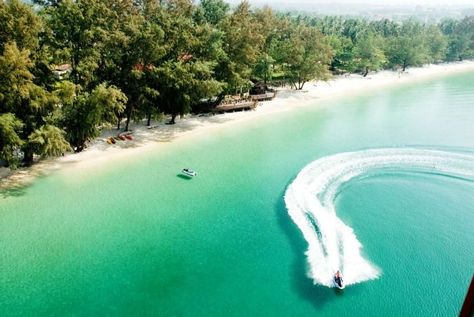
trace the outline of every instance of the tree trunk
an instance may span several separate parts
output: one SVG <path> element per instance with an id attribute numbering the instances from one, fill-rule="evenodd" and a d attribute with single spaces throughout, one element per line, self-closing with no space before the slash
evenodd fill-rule
<path id="1" fill-rule="evenodd" d="M 264 78 L 264 89 L 266 89 L 267 85 L 267 74 L 265 71 Z"/>
<path id="2" fill-rule="evenodd" d="M 24 146 L 22 148 L 24 156 L 23 159 L 23 164 L 27 166 L 31 166 L 33 163 L 33 157 L 34 155 L 33 150 L 27 141 Z M 24 128 L 22 132 L 22 139 L 27 140 L 31 134 L 34 130 L 34 129 L 31 122 L 27 121 L 24 126 Z"/>
<path id="3" fill-rule="evenodd" d="M 120 130 L 121 126 L 121 119 L 122 119 L 119 115 L 117 123 L 117 130 Z"/>
<path id="4" fill-rule="evenodd" d="M 73 53 L 73 55 L 71 57 L 71 76 L 73 79 L 75 84 L 78 84 L 79 82 L 79 75 L 77 71 L 78 60 L 77 59 L 76 55 L 75 55 L 77 51 L 74 45 L 71 45 L 71 50 Z"/>
<path id="5" fill-rule="evenodd" d="M 152 116 L 151 112 L 149 112 L 147 118 L 147 126 L 149 127 L 151 124 L 151 116 Z"/>
<path id="6" fill-rule="evenodd" d="M 129 126 L 131 118 L 132 111 L 133 107 L 131 104 L 128 110 L 125 129 L 124 131 L 129 131 Z"/>
<path id="7" fill-rule="evenodd" d="M 298 81 L 298 85 L 297 90 L 301 90 L 303 89 L 306 82 L 306 81 L 299 79 Z"/>
<path id="8" fill-rule="evenodd" d="M 172 124 L 171 125 L 175 124 L 175 120 L 177 116 L 177 114 L 172 114 L 171 120 L 170 120 L 168 124 Z"/>
<path id="9" fill-rule="evenodd" d="M 28 146 L 26 149 L 25 147 L 24 154 L 23 163 L 27 166 L 31 166 L 33 163 L 33 152 Z"/>
<path id="10" fill-rule="evenodd" d="M 369 72 L 369 68 L 367 66 L 363 75 L 364 79 L 368 74 Z"/>
<path id="11" fill-rule="evenodd" d="M 407 63 L 405 62 L 403 63 L 402 72 L 405 72 L 407 65 Z"/>
<path id="12" fill-rule="evenodd" d="M 294 90 L 298 90 L 298 88 L 295 82 L 291 81 L 290 80 L 291 85 L 296 89 Z"/>

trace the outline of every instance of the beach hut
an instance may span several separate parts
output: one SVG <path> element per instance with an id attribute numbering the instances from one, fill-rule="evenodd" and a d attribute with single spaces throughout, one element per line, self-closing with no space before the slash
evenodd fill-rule
<path id="1" fill-rule="evenodd" d="M 53 65 L 52 68 L 52 72 L 55 77 L 60 80 L 64 79 L 72 72 L 72 68 L 70 64 L 63 64 L 59 65 Z"/>
<path id="2" fill-rule="evenodd" d="M 254 101 L 266 101 L 271 100 L 276 96 L 276 92 L 272 89 L 271 89 L 263 82 L 258 82 L 253 85 L 253 86 L 250 91 L 250 98 Z"/>

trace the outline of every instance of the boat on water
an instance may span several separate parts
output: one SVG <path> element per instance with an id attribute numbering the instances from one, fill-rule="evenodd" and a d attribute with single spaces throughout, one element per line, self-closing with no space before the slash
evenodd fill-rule
<path id="1" fill-rule="evenodd" d="M 342 275 L 339 270 L 335 273 L 334 278 L 334 284 L 336 288 L 341 289 L 341 290 L 345 288 L 345 286 Z"/>
<path id="2" fill-rule="evenodd" d="M 189 177 L 193 177 L 197 176 L 197 172 L 189 168 L 184 168 L 181 173 L 184 175 L 188 176 Z"/>

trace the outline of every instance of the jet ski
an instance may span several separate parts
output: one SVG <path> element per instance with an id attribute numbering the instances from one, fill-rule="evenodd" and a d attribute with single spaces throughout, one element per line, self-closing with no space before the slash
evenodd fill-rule
<path id="1" fill-rule="evenodd" d="M 181 173 L 191 178 L 197 176 L 197 172 L 196 172 L 189 168 L 184 168 Z"/>
<path id="2" fill-rule="evenodd" d="M 341 289 L 341 290 L 345 288 L 345 284 L 344 284 L 342 275 L 339 270 L 335 273 L 334 278 L 334 284 L 336 288 Z"/>

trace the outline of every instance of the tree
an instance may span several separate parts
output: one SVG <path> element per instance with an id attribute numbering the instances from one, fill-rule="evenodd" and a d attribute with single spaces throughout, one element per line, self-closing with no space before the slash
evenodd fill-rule
<path id="1" fill-rule="evenodd" d="M 100 66 L 101 56 L 106 56 L 103 51 L 103 47 L 105 39 L 109 34 L 107 30 L 109 20 L 106 15 L 117 5 L 109 5 L 106 1 L 94 0 L 81 0 L 77 1 L 69 0 L 64 0 L 46 10 L 48 30 L 46 43 L 54 50 L 54 60 L 59 64 L 66 63 L 71 66 L 71 80 L 85 88 L 92 89 L 100 80 L 97 76 L 97 72 Z"/>
<path id="2" fill-rule="evenodd" d="M 72 149 L 70 145 L 66 140 L 65 137 L 65 132 L 58 128 L 52 125 L 46 124 L 33 132 L 28 138 L 28 140 L 32 148 L 34 153 L 45 157 L 59 156 Z"/>
<path id="3" fill-rule="evenodd" d="M 438 26 L 434 25 L 431 25 L 426 28 L 425 34 L 425 38 L 426 44 L 428 48 L 428 61 L 432 63 L 436 63 L 442 61 L 446 58 L 448 43 L 446 36 L 442 33 Z"/>
<path id="4" fill-rule="evenodd" d="M 470 58 L 474 57 L 474 15 L 469 17 L 465 17 L 462 21 L 451 19 L 445 20 L 439 25 L 444 35 L 447 36 L 448 45 L 447 50 L 447 61 L 453 61 L 457 60 L 462 61 L 463 59 Z"/>
<path id="5" fill-rule="evenodd" d="M 315 18 L 313 21 L 313 25 L 319 29 L 324 35 L 328 36 L 335 35 L 339 36 L 343 36 L 344 30 L 344 19 L 340 16 L 326 16 L 319 18 Z"/>
<path id="6" fill-rule="evenodd" d="M 399 24 L 395 21 L 384 18 L 380 20 L 371 22 L 370 25 L 374 32 L 378 34 L 384 38 L 387 38 L 397 36 L 399 33 Z"/>
<path id="7" fill-rule="evenodd" d="M 104 74 L 103 79 L 106 80 L 120 88 L 127 97 L 125 130 L 128 131 L 130 122 L 136 111 L 140 112 L 140 107 L 146 107 L 150 115 L 152 109 L 149 105 L 149 98 L 159 94 L 156 91 L 152 92 L 151 84 L 149 80 L 149 74 L 154 65 L 165 52 L 163 47 L 161 46 L 164 35 L 162 29 L 158 25 L 148 21 L 134 11 L 133 7 L 128 7 L 129 12 L 121 18 L 122 24 L 117 26 L 115 30 L 111 30 L 109 38 L 106 42 L 106 50 L 108 53 L 108 57 L 104 64 Z"/>
<path id="8" fill-rule="evenodd" d="M 15 117 L 12 113 L 6 113 L 0 115 L 0 159 L 6 162 L 7 166 L 14 167 L 16 166 L 15 154 L 21 147 L 24 144 L 19 135 L 23 125 L 21 121 Z"/>
<path id="9" fill-rule="evenodd" d="M 29 57 L 30 53 L 28 50 L 19 50 L 15 42 L 5 44 L 3 53 L 0 57 L 0 112 L 15 112 L 22 101 L 22 98 L 27 98 L 32 84 L 33 76 L 29 70 L 34 66 Z"/>
<path id="10" fill-rule="evenodd" d="M 284 67 L 285 73 L 291 84 L 298 90 L 303 89 L 305 83 L 311 80 L 326 80 L 330 77 L 329 66 L 331 62 L 333 54 L 331 47 L 327 44 L 325 39 L 321 33 L 314 27 L 309 27 L 303 24 L 292 24 L 284 39 L 280 42 L 279 51 L 279 57 Z"/>
<path id="11" fill-rule="evenodd" d="M 63 125 L 70 143 L 74 148 L 74 150 L 78 152 L 82 150 L 86 141 L 99 135 L 100 127 L 104 124 L 111 124 L 117 122 L 117 114 L 123 112 L 128 98 L 116 87 L 103 84 L 98 85 L 91 93 L 77 91 L 76 87 L 75 97 L 71 97 L 71 85 L 68 84 L 61 88 L 68 91 L 57 93 L 64 96 L 63 113 Z"/>
<path id="12" fill-rule="evenodd" d="M 207 23 L 201 24 L 193 19 L 194 11 L 189 9 L 188 1 L 167 3 L 164 7 L 159 8 L 151 17 L 153 23 L 157 23 L 164 31 L 164 53 L 149 66 L 146 74 L 149 89 L 143 93 L 149 96 L 152 92 L 152 98 L 145 98 L 145 100 L 152 101 L 157 97 L 158 104 L 161 111 L 172 115 L 169 123 L 173 124 L 178 115 L 183 115 L 191 111 L 193 107 L 203 99 L 208 99 L 221 93 L 224 85 L 215 77 L 216 62 L 225 56 L 222 46 L 222 33 Z M 185 7 L 180 9 L 180 5 Z"/>
<path id="13" fill-rule="evenodd" d="M 331 47 L 333 51 L 333 58 L 331 64 L 331 70 L 336 73 L 347 72 L 352 72 L 356 70 L 356 64 L 354 58 L 354 45 L 351 39 L 347 37 L 340 35 L 328 35 L 327 38 L 328 42 Z"/>
<path id="14" fill-rule="evenodd" d="M 212 25 L 217 26 L 220 22 L 224 20 L 230 8 L 228 3 L 227 3 L 222 0 L 201 0 L 199 5 L 202 10 L 205 20 Z"/>
<path id="15" fill-rule="evenodd" d="M 5 44 L 15 42 L 19 49 L 28 49 L 31 51 L 35 50 L 38 46 L 39 41 L 38 36 L 42 26 L 42 22 L 32 9 L 31 7 L 18 0 L 12 0 L 8 1 L 0 1 L 0 54 L 3 50 Z"/>
<path id="16" fill-rule="evenodd" d="M 344 20 L 343 25 L 342 35 L 346 37 L 349 37 L 355 43 L 362 34 L 363 37 L 368 30 L 369 30 L 369 26 L 366 20 L 354 18 L 350 18 L 346 20 Z"/>
<path id="17" fill-rule="evenodd" d="M 255 65 L 253 73 L 256 78 L 263 81 L 265 88 L 267 85 L 267 81 L 272 79 L 273 75 L 273 67 L 276 60 L 269 54 L 267 53 L 262 53 L 256 65 Z"/>
<path id="18" fill-rule="evenodd" d="M 0 56 L 0 112 L 11 112 L 23 123 L 23 127 L 20 136 L 24 142 L 22 150 L 24 155 L 23 161 L 27 165 L 32 164 L 34 152 L 29 141 L 30 134 L 45 124 L 48 116 L 53 110 L 57 102 L 55 96 L 42 87 L 37 85 L 33 81 L 34 77 L 29 70 L 34 66 L 29 57 L 30 54 L 28 50 L 19 50 L 15 43 L 7 43 L 2 56 Z"/>
<path id="19" fill-rule="evenodd" d="M 407 66 L 418 66 L 428 61 L 428 51 L 425 40 L 422 26 L 417 22 L 409 20 L 402 25 L 399 32 L 396 36 L 389 38 L 387 42 L 387 50 L 386 54 L 388 58 L 390 66 L 395 67 L 400 66 L 404 72 Z"/>
<path id="20" fill-rule="evenodd" d="M 265 7 L 255 12 L 255 19 L 259 26 L 258 28 L 264 40 L 258 59 L 253 71 L 253 75 L 259 80 L 263 80 L 265 86 L 267 85 L 267 81 L 272 79 L 276 61 L 275 57 L 276 55 L 276 47 L 278 39 L 278 30 L 280 27 L 279 23 L 270 7 L 265 6 Z"/>
<path id="21" fill-rule="evenodd" d="M 174 124 L 177 115 L 184 115 L 192 110 L 193 105 L 197 104 L 200 100 L 210 98 L 219 94 L 222 90 L 223 84 L 212 77 L 212 71 L 213 67 L 212 63 L 197 61 L 192 62 L 174 61 L 168 61 L 154 71 L 158 85 L 158 89 L 160 92 L 160 101 L 163 111 L 171 114 L 171 119 L 170 124 Z"/>
<path id="22" fill-rule="evenodd" d="M 50 14 L 49 24 L 51 31 L 50 41 L 55 50 L 59 62 L 67 61 L 71 64 L 72 70 L 71 79 L 85 91 L 92 91 L 99 83 L 107 82 L 119 88 L 127 97 L 125 130 L 129 129 L 130 122 L 134 115 L 143 113 L 140 108 L 145 107 L 150 119 L 153 108 L 149 98 L 158 95 L 149 85 L 148 74 L 153 66 L 164 53 L 163 37 L 164 33 L 158 23 L 153 20 L 153 15 L 164 8 L 151 1 L 140 1 L 126 0 L 122 1 L 106 0 L 82 0 L 78 1 L 66 0 L 49 10 Z M 168 1 L 163 5 L 178 10 L 189 8 L 185 1 Z M 120 130 L 121 114 L 117 114 L 118 127 Z"/>
<path id="23" fill-rule="evenodd" d="M 366 77 L 370 70 L 377 70 L 381 69 L 386 62 L 385 54 L 381 48 L 382 46 L 382 39 L 371 32 L 359 37 L 356 44 L 354 48 L 354 56 L 355 66 L 357 70 L 363 71 L 363 76 Z"/>
<path id="24" fill-rule="evenodd" d="M 257 22 L 251 13 L 249 2 L 243 1 L 237 7 L 232 14 L 223 21 L 221 28 L 224 33 L 224 39 L 223 37 L 225 55 L 219 60 L 219 64 L 216 70 L 216 76 L 218 80 L 225 81 L 227 85 L 225 92 L 229 93 L 235 92 L 241 88 L 248 86 L 252 71 L 259 58 L 261 49 L 264 42 L 264 37 L 260 34 Z"/>
<path id="25" fill-rule="evenodd" d="M 3 132 L 10 137 L 10 143 L 5 153 L 7 162 L 12 163 L 12 150 L 23 152 L 23 162 L 28 165 L 32 163 L 35 152 L 33 141 L 33 136 L 43 132 L 44 140 L 48 143 L 47 148 L 37 148 L 36 154 L 57 154 L 57 145 L 61 151 L 68 146 L 62 134 L 53 133 L 57 128 L 51 125 L 45 126 L 51 114 L 54 110 L 56 101 L 55 97 L 42 86 L 49 71 L 45 62 L 48 58 L 46 50 L 39 46 L 40 32 L 44 24 L 30 7 L 16 0 L 0 3 L 0 49 L 3 53 L 0 57 L 0 112 L 7 112 L 3 117 L 6 125 Z M 48 152 L 42 152 L 43 149 Z"/>

